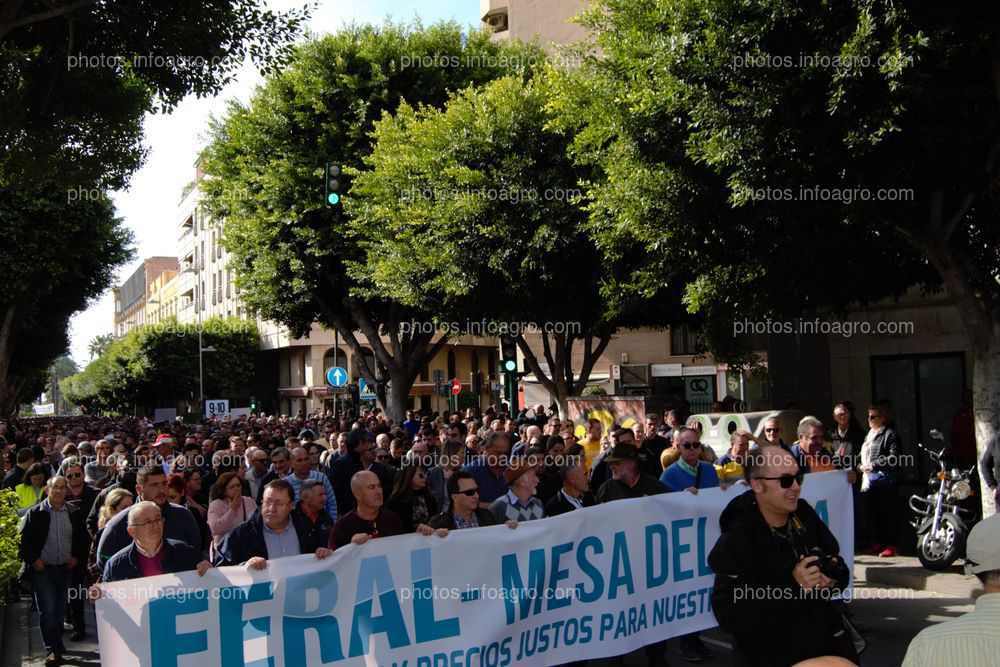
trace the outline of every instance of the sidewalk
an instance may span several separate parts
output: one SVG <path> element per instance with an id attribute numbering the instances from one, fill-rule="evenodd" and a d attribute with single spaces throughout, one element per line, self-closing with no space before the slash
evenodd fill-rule
<path id="1" fill-rule="evenodd" d="M 25 600 L 14 603 L 9 603 L 0 609 L 3 616 L 2 640 L 0 638 L 0 667 L 43 667 L 46 654 L 42 645 L 37 616 L 31 609 L 30 601 Z M 67 651 L 64 655 L 64 665 L 82 667 L 99 667 L 100 661 L 96 639 L 95 620 L 92 605 L 85 605 L 87 616 L 87 638 L 80 642 L 69 642 L 70 631 L 66 631 L 64 638 Z"/>
<path id="2" fill-rule="evenodd" d="M 925 569 L 915 557 L 902 556 L 890 558 L 880 558 L 875 556 L 855 555 L 854 574 L 856 579 L 883 586 L 926 591 L 951 598 L 972 600 L 980 594 L 983 589 L 975 576 L 965 576 L 963 564 L 955 564 L 945 571 L 937 572 Z M 960 558 L 958 563 L 965 563 Z"/>

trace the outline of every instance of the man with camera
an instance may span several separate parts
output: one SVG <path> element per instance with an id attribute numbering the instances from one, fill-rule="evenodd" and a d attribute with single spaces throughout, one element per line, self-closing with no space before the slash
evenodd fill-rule
<path id="1" fill-rule="evenodd" d="M 731 501 L 720 517 L 722 534 L 707 559 L 716 576 L 711 605 L 721 628 L 734 636 L 736 652 L 747 665 L 778 667 L 821 656 L 838 656 L 859 663 L 850 633 L 846 631 L 836 597 L 850 582 L 850 573 L 840 557 L 837 540 L 808 503 L 799 498 L 804 477 L 794 457 L 779 446 L 769 445 L 747 453 L 743 473 L 751 489 Z M 794 632 L 774 632 L 775 627 L 808 629 Z"/>

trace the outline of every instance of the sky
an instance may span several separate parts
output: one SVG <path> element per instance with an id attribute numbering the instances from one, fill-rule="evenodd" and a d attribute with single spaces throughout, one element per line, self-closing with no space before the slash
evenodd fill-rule
<path id="1" fill-rule="evenodd" d="M 145 142 L 150 151 L 145 166 L 134 174 L 128 190 L 110 193 L 118 214 L 135 236 L 136 260 L 119 270 L 115 284 L 121 284 L 140 266 L 142 258 L 175 255 L 179 231 L 179 204 L 184 186 L 194 179 L 194 162 L 205 141 L 209 115 L 223 116 L 228 99 L 249 100 L 255 85 L 262 81 L 253 69 L 246 68 L 218 97 L 197 99 L 192 96 L 181 102 L 172 113 L 149 115 L 144 122 Z M 396 20 L 409 20 L 416 16 L 426 25 L 442 19 L 454 19 L 464 26 L 479 26 L 479 0 L 320 0 L 307 27 L 312 33 L 321 34 L 333 32 L 350 23 L 383 23 L 388 16 Z M 81 368 L 89 361 L 88 345 L 95 336 L 114 332 L 114 303 L 110 289 L 97 301 L 70 320 L 70 354 Z M 302 5 L 304 0 L 270 0 L 267 4 L 270 9 L 281 10 Z"/>

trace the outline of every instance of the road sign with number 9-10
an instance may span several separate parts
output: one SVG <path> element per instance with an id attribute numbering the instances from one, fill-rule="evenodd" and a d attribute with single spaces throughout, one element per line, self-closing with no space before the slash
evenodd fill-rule
<path id="1" fill-rule="evenodd" d="M 222 418 L 228 416 L 230 412 L 229 401 L 225 399 L 218 399 L 214 400 L 206 400 L 205 409 L 205 415 L 209 418 Z"/>

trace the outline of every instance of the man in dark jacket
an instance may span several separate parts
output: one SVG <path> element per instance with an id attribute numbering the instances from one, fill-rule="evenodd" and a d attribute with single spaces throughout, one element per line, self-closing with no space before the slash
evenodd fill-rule
<path id="1" fill-rule="evenodd" d="M 33 593 L 39 616 L 39 624 L 44 645 L 48 655 L 45 662 L 46 666 L 60 664 L 65 650 L 63 642 L 63 625 L 72 573 L 79 568 L 85 568 L 90 544 L 82 513 L 65 502 L 69 486 L 65 477 L 55 475 L 47 481 L 48 497 L 28 511 L 21 535 L 19 555 L 30 573 Z"/>
<path id="2" fill-rule="evenodd" d="M 303 520 L 304 524 L 309 526 L 311 534 L 310 538 L 318 545 L 327 545 L 335 521 L 326 512 L 326 489 L 322 479 L 307 479 L 300 484 L 299 491 L 299 500 L 295 505 L 293 515 Z"/>
<path id="3" fill-rule="evenodd" d="M 294 493 L 289 483 L 283 480 L 274 480 L 265 487 L 261 507 L 246 521 L 236 526 L 224 539 L 216 555 L 216 565 L 244 565 L 249 569 L 264 570 L 269 559 L 315 552 L 317 559 L 327 558 L 332 552 L 324 545 L 316 544 L 313 530 L 305 519 L 293 515 Z"/>
<path id="4" fill-rule="evenodd" d="M 201 553 L 201 533 L 192 513 L 187 508 L 169 503 L 167 498 L 166 479 L 161 466 L 155 463 L 149 463 L 139 470 L 136 480 L 136 491 L 140 499 L 154 502 L 161 508 L 165 537 L 183 542 L 194 548 L 196 552 Z M 113 516 L 104 529 L 97 550 L 97 565 L 103 569 L 109 558 L 128 546 L 132 540 L 127 532 L 128 518 L 132 508 Z"/>
<path id="5" fill-rule="evenodd" d="M 335 495 L 338 514 L 342 517 L 357 506 L 356 499 L 351 487 L 351 481 L 356 473 L 367 470 L 376 474 L 382 486 L 384 498 L 390 496 L 395 478 L 395 468 L 375 461 L 375 446 L 373 438 L 365 430 L 356 428 L 348 434 L 347 452 L 334 458 L 330 466 L 329 480 Z"/>
<path id="6" fill-rule="evenodd" d="M 460 470 L 453 472 L 446 485 L 451 500 L 450 509 L 431 518 L 428 523 L 431 528 L 451 530 L 496 525 L 496 520 L 493 514 L 488 510 L 479 508 L 479 493 L 478 484 L 472 474 L 466 471 Z M 515 527 L 517 522 L 511 522 Z"/>
<path id="7" fill-rule="evenodd" d="M 79 511 L 82 517 L 88 517 L 99 492 L 99 490 L 84 482 L 84 466 L 78 457 L 67 457 L 60 465 L 60 474 L 66 478 L 68 486 L 68 491 L 65 502 Z M 72 641 L 81 641 L 86 635 L 84 604 L 89 572 L 86 568 L 77 568 L 71 578 L 71 592 L 69 604 L 69 613 L 73 628 Z"/>
<path id="8" fill-rule="evenodd" d="M 821 571 L 817 555 L 811 552 L 817 547 L 841 564 L 837 540 L 808 503 L 799 498 L 803 476 L 794 458 L 778 446 L 765 446 L 748 454 L 745 475 L 752 489 L 731 501 L 720 517 L 722 535 L 710 553 L 708 562 L 716 575 L 711 605 L 721 628 L 734 636 L 737 651 L 746 663 L 754 666 L 781 667 L 819 656 L 840 656 L 857 663 L 858 659 L 849 634 L 845 632 L 841 614 L 831 596 L 849 585 L 850 573 L 842 565 L 839 572 L 825 568 L 835 579 Z M 807 631 L 775 633 L 768 628 L 793 626 Z M 767 618 L 767 628 L 760 623 Z"/>
<path id="9" fill-rule="evenodd" d="M 596 501 L 588 491 L 588 483 L 584 458 L 582 454 L 578 456 L 567 456 L 559 467 L 559 476 L 562 481 L 562 487 L 545 505 L 545 515 L 549 517 L 595 505 Z"/>
<path id="10" fill-rule="evenodd" d="M 197 570 L 201 576 L 212 566 L 210 562 L 203 559 L 191 546 L 176 540 L 164 539 L 164 523 L 158 505 L 149 501 L 143 501 L 134 506 L 129 513 L 127 531 L 133 539 L 132 543 L 112 556 L 105 565 L 102 578 L 105 583 L 148 576 Z"/>

